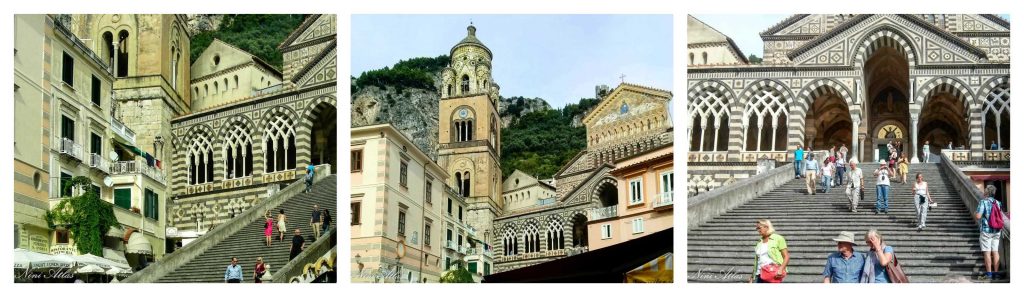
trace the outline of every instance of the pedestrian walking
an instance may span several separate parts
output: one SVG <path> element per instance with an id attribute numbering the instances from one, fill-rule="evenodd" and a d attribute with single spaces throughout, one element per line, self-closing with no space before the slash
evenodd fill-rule
<path id="1" fill-rule="evenodd" d="M 311 189 L 315 172 L 315 168 L 312 164 L 308 164 L 306 167 L 305 182 L 305 188 L 304 193 L 307 193 L 311 192 Z"/>
<path id="2" fill-rule="evenodd" d="M 765 218 L 756 222 L 756 226 L 760 239 L 755 246 L 755 263 L 752 275 L 749 280 L 752 283 L 781 283 L 787 274 L 787 268 L 790 258 L 786 241 L 783 236 L 777 234 L 771 222 Z"/>
<path id="3" fill-rule="evenodd" d="M 849 186 L 847 187 L 846 194 L 849 200 L 851 213 L 852 212 L 856 213 L 861 191 L 862 191 L 864 184 L 864 180 L 863 171 L 857 167 L 858 163 L 857 159 L 854 158 L 850 160 Z"/>
<path id="4" fill-rule="evenodd" d="M 262 278 L 266 272 L 267 271 L 266 266 L 266 265 L 263 261 L 263 257 L 257 257 L 256 263 L 253 276 L 254 280 L 254 283 L 262 283 Z"/>
<path id="5" fill-rule="evenodd" d="M 845 143 L 842 143 L 838 153 L 845 159 L 845 158 L 849 156 L 849 150 L 846 145 Z M 845 160 L 843 161 L 847 161 L 849 160 Z"/>
<path id="6" fill-rule="evenodd" d="M 917 173 L 916 177 L 916 181 L 913 187 L 914 198 L 917 214 L 917 223 L 918 221 L 917 229 L 921 230 L 926 227 L 927 212 L 930 204 L 935 203 L 931 196 L 928 187 L 928 183 L 924 181 L 922 173 Z"/>
<path id="7" fill-rule="evenodd" d="M 816 186 L 818 174 L 821 170 L 819 165 L 815 158 L 813 153 L 811 153 L 806 156 L 805 173 L 806 180 L 807 194 L 812 195 L 816 195 Z"/>
<path id="8" fill-rule="evenodd" d="M 861 278 L 861 283 L 892 283 L 888 274 L 887 267 L 893 258 L 894 251 L 892 247 L 885 244 L 881 234 L 875 229 L 871 229 L 865 236 L 865 241 L 870 250 L 866 255 L 866 261 Z"/>
<path id="9" fill-rule="evenodd" d="M 826 159 L 822 167 L 821 174 L 822 179 L 823 183 L 823 193 L 828 193 L 832 185 L 832 179 L 834 175 L 835 169 L 835 165 L 830 159 Z"/>
<path id="10" fill-rule="evenodd" d="M 794 162 L 795 178 L 800 178 L 803 176 L 802 171 L 802 167 L 804 159 L 804 151 L 802 146 L 798 144 L 796 149 L 794 152 Z"/>
<path id="11" fill-rule="evenodd" d="M 854 240 L 855 236 L 853 232 L 842 231 L 837 238 L 833 238 L 837 245 L 837 251 L 830 254 L 827 258 L 825 268 L 823 272 L 823 283 L 859 283 L 863 272 L 866 260 L 865 254 L 860 252 L 856 252 L 853 247 L 855 244 Z"/>
<path id="12" fill-rule="evenodd" d="M 238 264 L 238 261 L 236 257 L 232 257 L 231 262 L 227 267 L 225 271 L 224 277 L 225 283 L 241 283 L 243 279 L 242 272 L 242 266 Z"/>
<path id="13" fill-rule="evenodd" d="M 876 214 L 888 212 L 888 195 L 892 171 L 884 164 L 880 164 L 880 167 L 873 173 L 877 177 L 876 184 L 876 197 L 875 212 Z"/>
<path id="14" fill-rule="evenodd" d="M 976 209 L 975 217 L 980 227 L 980 231 L 979 240 L 984 259 L 985 267 L 985 275 L 980 278 L 984 280 L 992 280 L 1001 278 L 999 271 L 999 248 L 1003 221 L 1002 204 L 994 198 L 997 188 L 991 184 L 985 187 L 985 198 L 981 200 Z"/>
<path id="15" fill-rule="evenodd" d="M 302 229 L 298 228 L 294 230 L 294 235 L 293 235 L 291 244 L 289 249 L 290 253 L 289 260 L 293 259 L 303 251 L 305 247 L 305 240 L 301 234 L 301 230 Z"/>
<path id="16" fill-rule="evenodd" d="M 924 163 L 926 163 L 930 162 L 930 148 L 929 141 L 928 142 L 927 139 L 922 147 L 922 158 Z"/>
<path id="17" fill-rule="evenodd" d="M 272 246 L 272 238 L 274 223 L 274 221 L 270 214 L 270 210 L 266 210 L 264 215 L 265 225 L 264 232 L 265 240 L 265 244 L 268 248 Z"/>
<path id="18" fill-rule="evenodd" d="M 323 233 L 326 233 L 328 229 L 329 230 L 332 219 L 329 209 L 324 208 L 326 209 L 323 209 L 323 225 L 322 229 Z"/>
<path id="19" fill-rule="evenodd" d="M 283 236 L 284 238 L 286 231 L 287 233 L 287 222 L 286 224 L 287 217 L 285 214 L 285 210 L 280 208 L 277 220 L 277 226 L 279 233 L 279 241 L 283 241 Z"/>
<path id="20" fill-rule="evenodd" d="M 318 238 L 320 235 L 322 223 L 321 211 L 320 210 L 318 204 L 314 204 L 313 210 L 311 214 L 310 225 L 312 229 L 314 234 L 314 238 Z"/>
<path id="21" fill-rule="evenodd" d="M 847 170 L 846 167 L 848 162 L 845 157 L 845 152 L 839 151 L 836 159 L 835 168 L 835 184 L 837 187 L 841 186 L 845 184 L 846 179 L 845 175 Z"/>
<path id="22" fill-rule="evenodd" d="M 900 158 L 897 163 L 897 172 L 900 177 L 901 183 L 906 184 L 907 182 L 907 175 L 909 172 L 909 165 L 910 163 L 905 152 Z"/>

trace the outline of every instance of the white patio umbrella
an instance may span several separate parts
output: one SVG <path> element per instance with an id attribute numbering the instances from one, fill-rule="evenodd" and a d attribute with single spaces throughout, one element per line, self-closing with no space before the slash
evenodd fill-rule
<path id="1" fill-rule="evenodd" d="M 14 269 L 29 269 L 33 262 L 39 263 L 51 259 L 50 255 L 40 253 L 19 248 L 15 248 L 12 260 Z"/>
<path id="2" fill-rule="evenodd" d="M 131 269 L 124 269 L 115 266 L 106 271 L 106 274 L 115 276 L 120 275 L 129 274 L 131 273 Z"/>
<path id="3" fill-rule="evenodd" d="M 82 266 L 77 269 L 76 268 L 76 273 L 79 274 L 89 274 L 104 273 L 105 271 L 104 269 L 99 266 L 91 264 L 83 266 Z"/>

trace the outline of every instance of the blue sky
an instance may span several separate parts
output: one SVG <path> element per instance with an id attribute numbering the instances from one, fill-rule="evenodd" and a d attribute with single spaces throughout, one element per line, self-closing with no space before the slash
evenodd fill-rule
<path id="1" fill-rule="evenodd" d="M 760 37 L 759 33 L 782 21 L 791 14 L 694 14 L 693 16 L 730 37 L 731 37 L 746 57 L 753 53 L 759 57 L 763 56 L 763 42 Z M 999 14 L 1002 18 L 1010 20 L 1009 14 Z"/>
<path id="2" fill-rule="evenodd" d="M 352 46 L 351 75 L 356 76 L 365 71 L 391 66 L 400 60 L 416 57 L 432 57 L 448 54 L 452 46 L 466 36 L 466 28 L 471 20 L 477 28 L 477 37 L 494 53 L 493 68 L 494 80 L 500 85 L 502 96 L 540 97 L 556 108 L 594 96 L 594 87 L 602 83 L 614 88 L 620 81 L 620 75 L 626 75 L 624 81 L 668 90 L 672 89 L 673 29 L 671 15 L 352 15 Z"/>

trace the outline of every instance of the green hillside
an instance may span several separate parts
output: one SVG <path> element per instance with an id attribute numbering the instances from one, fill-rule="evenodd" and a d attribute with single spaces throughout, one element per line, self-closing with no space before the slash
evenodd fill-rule
<path id="1" fill-rule="evenodd" d="M 191 61 L 195 61 L 198 57 L 208 46 L 216 38 L 250 53 L 262 59 L 277 69 L 281 69 L 283 61 L 282 54 L 277 48 L 283 40 L 303 22 L 305 15 L 290 15 L 280 14 L 270 15 L 241 14 L 237 15 L 225 15 L 218 30 L 201 32 L 191 38 Z"/>

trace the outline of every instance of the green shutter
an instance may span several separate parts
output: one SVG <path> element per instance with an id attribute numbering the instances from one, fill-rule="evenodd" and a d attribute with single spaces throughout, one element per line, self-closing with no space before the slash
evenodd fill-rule
<path id="1" fill-rule="evenodd" d="M 61 173 L 60 176 L 60 187 L 59 194 L 60 192 L 62 197 L 70 197 L 72 192 L 72 190 L 70 186 L 72 177 L 71 175 L 65 173 Z"/>
<path id="2" fill-rule="evenodd" d="M 115 205 L 127 209 L 131 209 L 131 189 L 129 188 L 114 189 L 114 197 Z"/>
<path id="3" fill-rule="evenodd" d="M 468 263 L 468 271 L 475 274 L 476 272 L 477 274 L 477 263 L 475 262 L 472 262 Z"/>

